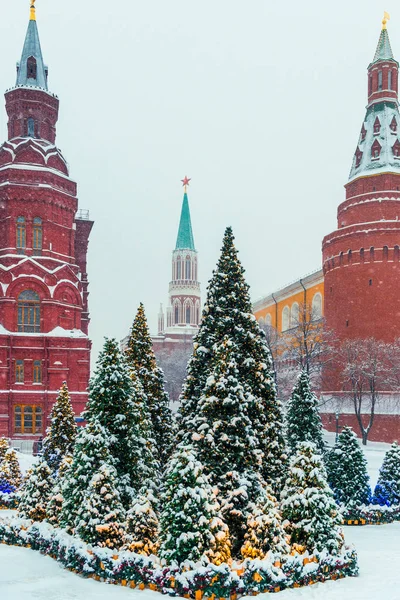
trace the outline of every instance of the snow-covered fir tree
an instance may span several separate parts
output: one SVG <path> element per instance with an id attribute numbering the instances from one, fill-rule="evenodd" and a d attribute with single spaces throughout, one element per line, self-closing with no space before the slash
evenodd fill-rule
<path id="1" fill-rule="evenodd" d="M 310 552 L 326 550 L 333 554 L 338 554 L 343 544 L 343 535 L 340 528 L 341 518 L 338 513 L 338 508 L 333 497 L 333 493 L 327 482 L 325 469 L 321 455 L 317 453 L 317 447 L 312 442 L 300 442 L 295 453 L 290 461 L 288 478 L 282 493 L 282 513 L 285 527 L 290 536 L 290 543 Z"/>
<path id="2" fill-rule="evenodd" d="M 61 494 L 63 498 L 60 519 L 60 526 L 70 531 L 74 532 L 80 517 L 84 495 L 94 475 L 99 471 L 100 467 L 104 464 L 113 465 L 113 459 L 110 453 L 110 436 L 104 427 L 100 424 L 98 420 L 94 419 L 88 423 L 86 427 L 79 430 L 74 450 L 71 467 L 67 471 L 61 482 Z"/>
<path id="3" fill-rule="evenodd" d="M 127 513 L 126 523 L 128 544 L 131 551 L 149 556 L 158 554 L 160 530 L 157 508 L 158 503 L 153 492 L 152 487 L 142 489 Z"/>
<path id="4" fill-rule="evenodd" d="M 43 441 L 43 448 L 42 453 L 49 467 L 56 473 L 64 456 L 72 454 L 73 449 L 76 438 L 76 427 L 75 418 L 70 399 L 68 388 L 65 381 L 61 388 L 55 403 L 52 408 L 50 417 L 51 421 L 50 427 L 47 429 L 46 436 Z"/>
<path id="5" fill-rule="evenodd" d="M 215 368 L 215 354 L 221 343 L 226 337 L 235 344 L 238 370 L 237 380 L 251 399 L 248 408 L 248 415 L 255 433 L 255 450 L 258 450 L 262 459 L 259 467 L 264 479 L 272 485 L 275 493 L 279 492 L 285 475 L 286 463 L 285 445 L 283 433 L 281 404 L 278 400 L 271 365 L 271 359 L 264 335 L 253 315 L 248 286 L 244 278 L 244 270 L 240 263 L 235 245 L 232 229 L 228 228 L 225 233 L 221 256 L 208 287 L 207 298 L 199 331 L 195 339 L 193 355 L 189 362 L 187 379 L 184 385 L 178 422 L 179 438 L 188 443 L 192 443 L 192 435 L 196 431 L 196 423 L 200 399 L 204 391 L 208 378 L 212 375 Z"/>
<path id="6" fill-rule="evenodd" d="M 186 561 L 200 562 L 212 562 L 223 555 L 229 556 L 229 538 L 226 534 L 226 529 L 219 517 L 215 498 L 202 467 L 197 458 L 192 447 L 181 444 L 171 458 L 166 469 L 163 492 L 161 500 L 162 511 L 160 519 L 161 529 L 161 544 L 159 554 L 168 563 L 182 564 Z M 221 547 L 222 537 L 224 541 L 224 548 Z"/>
<path id="7" fill-rule="evenodd" d="M 46 520 L 50 522 L 54 526 L 59 526 L 63 501 L 62 487 L 69 470 L 72 464 L 72 455 L 67 455 L 62 460 L 59 466 L 55 479 L 54 485 L 51 493 L 49 499 L 46 511 L 47 515 Z"/>
<path id="8" fill-rule="evenodd" d="M 244 558 L 255 559 L 263 559 L 268 552 L 280 554 L 287 554 L 291 551 L 288 542 L 288 536 L 282 525 L 282 518 L 277 501 L 268 488 L 264 487 L 252 509 L 247 521 L 247 530 L 245 536 L 245 541 L 241 549 L 241 553 Z"/>
<path id="9" fill-rule="evenodd" d="M 94 376 L 90 383 L 89 390 L 89 399 L 85 416 L 88 421 L 95 419 L 103 426 L 109 441 L 109 449 L 118 473 L 119 487 L 123 495 L 123 502 L 126 507 L 130 504 L 134 489 L 140 489 L 144 481 L 138 481 L 138 474 L 143 473 L 142 465 L 147 465 L 152 479 L 156 478 L 153 472 L 155 461 L 151 452 L 149 457 L 149 444 L 146 438 L 148 433 L 140 429 L 143 422 L 143 401 L 141 386 L 133 384 L 129 368 L 116 340 L 106 340 L 102 351 L 99 356 Z M 153 463 L 149 466 L 147 459 Z"/>
<path id="10" fill-rule="evenodd" d="M 338 438 L 334 448 L 329 453 L 326 462 L 328 481 L 334 492 L 335 500 L 340 504 L 351 510 L 368 504 L 370 500 L 371 494 L 367 469 L 367 462 L 364 454 L 358 442 L 356 435 L 350 427 L 344 427 Z"/>
<path id="11" fill-rule="evenodd" d="M 5 456 L 5 455 L 9 448 L 9 445 L 7 439 L 4 437 L 0 437 L 0 463 L 1 463 Z"/>
<path id="12" fill-rule="evenodd" d="M 16 492 L 16 486 L 14 485 L 9 463 L 4 460 L 0 464 L 0 492 L 9 494 Z"/>
<path id="13" fill-rule="evenodd" d="M 12 448 L 7 450 L 2 463 L 8 464 L 10 470 L 11 476 L 11 483 L 17 490 L 21 486 L 23 478 L 18 459 L 16 451 Z"/>
<path id="14" fill-rule="evenodd" d="M 117 486 L 117 473 L 115 467 L 104 462 L 93 476 L 85 492 L 76 530 L 81 539 L 90 544 L 113 549 L 120 549 L 125 543 L 125 513 Z"/>
<path id="15" fill-rule="evenodd" d="M 24 483 L 20 496 L 20 500 L 18 508 L 19 515 L 23 518 L 30 519 L 34 521 L 43 521 L 47 515 L 47 507 L 54 483 L 52 471 L 44 459 L 42 457 L 37 463 L 33 465 L 31 472 L 28 478 Z"/>
<path id="16" fill-rule="evenodd" d="M 147 399 L 152 428 L 158 454 L 158 460 L 163 467 L 166 463 L 172 451 L 174 437 L 174 426 L 172 413 L 170 407 L 168 394 L 165 390 L 163 371 L 157 365 L 143 304 L 140 303 L 132 328 L 126 352 L 127 361 L 131 369 L 138 378 L 143 388 L 144 393 Z"/>
<path id="17" fill-rule="evenodd" d="M 380 470 L 377 484 L 374 493 L 374 501 L 382 505 L 388 504 L 392 506 L 400 504 L 400 448 L 397 442 L 394 442 L 386 453 Z"/>
<path id="18" fill-rule="evenodd" d="M 289 401 L 287 405 L 285 422 L 286 436 L 288 446 L 291 452 L 295 452 L 298 442 L 312 442 L 316 445 L 319 452 L 324 454 L 325 448 L 323 438 L 321 417 L 318 409 L 318 399 L 311 389 L 309 375 L 305 369 L 300 374 Z"/>

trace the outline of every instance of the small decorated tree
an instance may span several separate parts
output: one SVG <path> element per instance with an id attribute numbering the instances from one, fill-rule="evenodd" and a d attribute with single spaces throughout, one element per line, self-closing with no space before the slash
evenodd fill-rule
<path id="1" fill-rule="evenodd" d="M 242 546 L 241 553 L 244 558 L 255 559 L 263 559 L 268 552 L 280 554 L 287 554 L 291 551 L 288 542 L 288 537 L 283 527 L 281 514 L 278 507 L 278 503 L 276 499 L 272 494 L 270 489 L 264 487 L 252 509 L 247 521 L 247 528 L 244 545 Z"/>
<path id="2" fill-rule="evenodd" d="M 326 474 L 321 455 L 317 454 L 317 447 L 310 442 L 300 442 L 295 453 L 291 459 L 289 469 L 289 475 L 282 493 L 282 517 L 286 520 L 285 527 L 290 536 L 290 542 L 295 548 L 311 552 L 318 551 L 327 551 L 332 554 L 338 554 L 343 544 L 343 535 L 339 526 L 341 521 L 332 491 L 327 483 Z"/>
<path id="3" fill-rule="evenodd" d="M 15 485 L 14 485 L 9 463 L 4 460 L 0 464 L 0 493 L 8 494 L 15 493 L 16 489 Z"/>
<path id="4" fill-rule="evenodd" d="M 318 408 L 318 399 L 311 389 L 309 375 L 305 369 L 300 374 L 289 401 L 287 405 L 285 427 L 286 425 L 286 435 L 288 446 L 291 452 L 295 452 L 298 442 L 310 442 L 314 443 L 321 454 L 325 452 L 325 445 L 323 440 L 322 425 L 320 414 Z"/>
<path id="5" fill-rule="evenodd" d="M 147 555 L 156 555 L 159 547 L 159 521 L 156 508 L 157 501 L 151 488 L 141 490 L 138 496 L 134 501 L 132 506 L 127 513 L 127 538 L 130 550 L 137 553 Z"/>
<path id="6" fill-rule="evenodd" d="M 330 451 L 328 459 L 326 463 L 327 469 L 328 480 L 334 492 L 335 500 L 350 511 L 356 511 L 364 505 L 369 504 L 371 495 L 366 459 L 355 434 L 350 427 L 344 427 L 333 450 Z"/>
<path id="7" fill-rule="evenodd" d="M 75 418 L 71 403 L 67 385 L 64 381 L 56 401 L 52 408 L 51 415 L 51 422 L 50 426 L 47 430 L 46 436 L 43 442 L 43 448 L 42 453 L 45 460 L 54 473 L 57 471 L 64 456 L 72 454 L 76 438 L 76 429 Z"/>
<path id="8" fill-rule="evenodd" d="M 4 437 L 0 437 L 0 463 L 1 463 L 5 456 L 5 455 L 9 448 L 9 445 L 7 439 Z"/>
<path id="9" fill-rule="evenodd" d="M 23 478 L 18 459 L 16 451 L 13 449 L 9 449 L 6 453 L 3 462 L 8 464 L 11 474 L 11 483 L 17 490 L 21 485 Z"/>
<path id="10" fill-rule="evenodd" d="M 180 444 L 168 464 L 165 476 L 164 491 L 161 501 L 162 508 L 161 517 L 161 545 L 159 555 L 169 563 L 181 564 L 187 561 L 200 562 L 208 562 L 212 560 L 214 551 L 218 549 L 218 554 L 229 554 L 227 542 L 225 551 L 216 545 L 219 531 L 216 532 L 217 522 L 212 522 L 214 518 L 219 516 L 216 510 L 215 498 L 204 474 L 202 466 L 197 459 L 192 447 Z"/>
<path id="11" fill-rule="evenodd" d="M 53 478 L 51 469 L 42 458 L 33 467 L 29 477 L 23 486 L 20 497 L 20 502 L 18 507 L 18 511 L 21 517 L 35 521 L 43 521 L 46 517 L 46 512 L 53 486 Z"/>
<path id="12" fill-rule="evenodd" d="M 377 484 L 374 493 L 374 502 L 383 505 L 395 506 L 400 504 L 400 448 L 397 442 L 394 442 L 391 447 L 386 453 L 380 470 Z"/>
<path id="13" fill-rule="evenodd" d="M 60 465 L 56 477 L 53 489 L 50 496 L 46 511 L 47 515 L 47 520 L 54 526 L 59 526 L 63 501 L 62 489 L 63 483 L 67 475 L 72 464 L 72 456 L 65 456 Z"/>
<path id="14" fill-rule="evenodd" d="M 87 488 L 83 498 L 82 508 L 76 530 L 79 536 L 86 542 L 97 546 L 114 549 L 118 549 L 123 546 L 125 538 L 125 532 L 124 528 L 125 514 L 117 487 L 117 473 L 114 467 L 103 463 L 93 476 Z"/>
<path id="15" fill-rule="evenodd" d="M 172 451 L 174 436 L 174 425 L 167 392 L 165 390 L 163 371 L 157 365 L 152 342 L 143 304 L 140 303 L 132 328 L 126 353 L 128 363 L 134 378 L 138 378 L 142 386 L 148 405 L 151 427 L 150 437 L 154 440 L 155 446 L 154 450 L 157 454 L 157 461 L 164 467 Z"/>

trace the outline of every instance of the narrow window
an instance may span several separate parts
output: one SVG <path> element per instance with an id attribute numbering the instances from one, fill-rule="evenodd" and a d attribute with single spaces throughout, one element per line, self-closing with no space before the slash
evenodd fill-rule
<path id="1" fill-rule="evenodd" d="M 174 323 L 175 325 L 179 323 L 179 308 L 177 304 L 175 305 L 174 314 Z"/>
<path id="2" fill-rule="evenodd" d="M 185 274 L 185 278 L 186 280 L 190 280 L 191 278 L 191 261 L 189 255 L 186 259 Z"/>
<path id="3" fill-rule="evenodd" d="M 26 226 L 24 217 L 17 217 L 16 236 L 16 246 L 18 253 L 23 254 L 25 250 L 26 246 Z"/>
<path id="4" fill-rule="evenodd" d="M 369 79 L 369 95 L 373 94 L 372 93 L 372 76 L 370 76 Z"/>
<path id="5" fill-rule="evenodd" d="M 363 263 L 364 263 L 364 248 L 361 248 L 360 251 L 360 262 Z"/>
<path id="6" fill-rule="evenodd" d="M 381 128 L 381 124 L 379 119 L 377 116 L 374 123 L 374 134 L 379 134 Z"/>
<path id="7" fill-rule="evenodd" d="M 35 360 L 33 364 L 33 383 L 42 383 L 42 364 L 40 360 L 39 361 Z"/>
<path id="8" fill-rule="evenodd" d="M 316 293 L 313 298 L 312 303 L 312 320 L 314 321 L 318 320 L 322 318 L 322 297 L 320 293 Z"/>
<path id="9" fill-rule="evenodd" d="M 372 286 L 372 279 L 369 279 L 369 286 Z"/>
<path id="10" fill-rule="evenodd" d="M 392 148 L 393 154 L 396 157 L 400 157 L 400 143 L 398 139 L 396 139 L 396 141 L 393 146 Z"/>
<path id="11" fill-rule="evenodd" d="M 27 60 L 27 78 L 30 79 L 36 79 L 37 77 L 37 63 L 36 59 L 32 56 L 30 56 Z"/>
<path id="12" fill-rule="evenodd" d="M 383 83 L 382 71 L 378 71 L 378 89 L 379 91 L 382 90 L 382 81 Z"/>
<path id="13" fill-rule="evenodd" d="M 384 246 L 383 249 L 383 260 L 386 261 L 388 260 L 388 246 Z"/>
<path id="14" fill-rule="evenodd" d="M 393 71 L 389 70 L 388 75 L 388 90 L 391 90 L 392 88 L 392 72 Z"/>
<path id="15" fill-rule="evenodd" d="M 37 217 L 33 219 L 33 249 L 35 254 L 39 254 L 42 249 L 42 219 L 41 219 Z"/>
<path id="16" fill-rule="evenodd" d="M 33 118 L 29 118 L 28 121 L 28 131 L 27 133 L 28 137 L 34 138 L 35 136 L 35 122 Z"/>
<path id="17" fill-rule="evenodd" d="M 22 360 L 16 360 L 15 367 L 15 382 L 18 383 L 24 383 L 24 361 Z"/>
<path id="18" fill-rule="evenodd" d="M 187 305 L 186 308 L 186 324 L 190 324 L 191 320 L 191 312 L 190 305 Z"/>
<path id="19" fill-rule="evenodd" d="M 177 280 L 180 280 L 181 278 L 181 259 L 178 255 L 177 262 Z"/>
<path id="20" fill-rule="evenodd" d="M 285 306 L 282 312 L 282 331 L 285 331 L 289 329 L 290 321 L 290 310 L 288 306 Z"/>
<path id="21" fill-rule="evenodd" d="M 350 326 L 349 325 L 349 320 L 346 320 L 346 327 Z"/>
<path id="22" fill-rule="evenodd" d="M 37 293 L 30 290 L 26 290 L 19 295 L 18 300 L 18 332 L 35 333 L 40 332 L 40 316 L 41 312 L 40 307 L 40 299 Z"/>
<path id="23" fill-rule="evenodd" d="M 361 141 L 364 141 L 366 137 L 366 132 L 367 134 L 365 127 L 365 125 L 363 124 L 361 132 Z"/>
<path id="24" fill-rule="evenodd" d="M 358 147 L 355 154 L 356 163 L 355 161 L 355 165 L 357 169 L 360 166 L 363 154 L 363 153 Z"/>

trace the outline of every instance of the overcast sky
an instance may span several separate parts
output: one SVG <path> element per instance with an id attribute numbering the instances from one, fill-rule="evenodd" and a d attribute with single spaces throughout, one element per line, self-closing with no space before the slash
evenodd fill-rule
<path id="1" fill-rule="evenodd" d="M 166 304 L 171 265 L 182 200 L 181 180 L 186 174 L 192 178 L 189 196 L 195 240 L 199 255 L 203 297 L 220 249 L 224 228 L 232 224 L 254 300 L 320 267 L 322 237 L 336 227 L 336 208 L 344 198 L 344 190 L 365 110 L 367 84 L 366 69 L 374 54 L 384 9 L 390 12 L 389 32 L 395 57 L 400 57 L 400 7 L 392 0 L 384 5 L 374 0 L 337 0 L 333 3 L 257 0 L 37 0 L 37 15 L 43 53 L 49 68 L 49 87 L 61 100 L 57 142 L 69 162 L 72 177 L 78 182 L 80 208 L 88 208 L 95 223 L 89 245 L 91 334 L 96 355 L 104 335 L 122 338 L 128 330 L 139 302 L 144 301 L 152 329 L 156 331 L 159 302 Z M 2 1 L 0 25 L 0 91 L 15 85 L 15 63 L 20 57 L 29 17 L 29 0 Z M 0 111 L 0 138 L 6 139 L 6 110 Z"/>

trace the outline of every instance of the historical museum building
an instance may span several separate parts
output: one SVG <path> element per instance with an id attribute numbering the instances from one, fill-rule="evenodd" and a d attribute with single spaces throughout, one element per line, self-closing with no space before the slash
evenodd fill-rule
<path id="1" fill-rule="evenodd" d="M 254 306 L 255 315 L 262 322 L 268 323 L 282 331 L 290 329 L 292 315 L 298 313 L 298 302 L 311 303 L 320 310 L 325 319 L 327 327 L 333 331 L 338 341 L 372 338 L 388 343 L 400 337 L 400 119 L 398 99 L 398 63 L 394 58 L 384 20 L 375 56 L 368 68 L 367 89 L 368 104 L 359 135 L 348 182 L 345 186 L 346 198 L 339 206 L 337 229 L 325 237 L 322 244 L 322 270 L 258 301 Z M 321 392 L 323 418 L 326 428 L 334 430 L 335 424 L 334 413 L 340 413 L 340 424 L 350 424 L 358 431 L 353 405 L 343 391 L 340 374 L 336 373 Z M 370 439 L 390 442 L 399 437 L 400 430 L 399 399 L 394 393 L 383 391 L 376 406 L 376 416 Z"/>
<path id="2" fill-rule="evenodd" d="M 37 439 L 44 435 L 50 411 L 62 382 L 67 380 L 75 413 L 79 414 L 86 404 L 90 365 L 91 344 L 89 339 L 88 284 L 86 261 L 89 235 L 93 225 L 85 211 L 78 212 L 77 185 L 70 177 L 66 160 L 55 144 L 59 105 L 59 99 L 48 89 L 48 69 L 43 60 L 33 0 L 30 19 L 21 59 L 17 66 L 16 85 L 5 93 L 8 124 L 8 139 L 0 148 L 0 434 L 15 439 Z"/>

